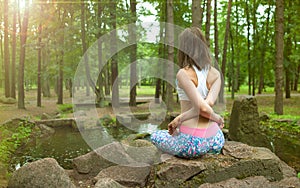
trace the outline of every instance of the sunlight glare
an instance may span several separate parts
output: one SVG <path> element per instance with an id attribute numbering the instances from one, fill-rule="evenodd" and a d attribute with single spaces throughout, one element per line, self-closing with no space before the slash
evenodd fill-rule
<path id="1" fill-rule="evenodd" d="M 26 5 L 25 1 L 26 3 L 26 0 L 19 0 L 19 8 L 20 10 L 24 10 Z M 29 0 L 29 5 L 33 4 L 32 3 L 32 0 Z"/>

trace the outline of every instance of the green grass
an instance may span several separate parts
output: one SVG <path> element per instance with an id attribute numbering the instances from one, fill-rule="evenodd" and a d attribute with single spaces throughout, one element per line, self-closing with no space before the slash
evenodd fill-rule
<path id="1" fill-rule="evenodd" d="M 139 86 L 141 87 L 137 87 L 137 96 L 154 96 L 155 94 L 155 86 Z M 120 97 L 129 97 L 129 92 L 130 94 L 129 87 L 125 87 L 123 86 L 119 91 Z"/>
<path id="2" fill-rule="evenodd" d="M 239 91 L 234 94 L 243 94 L 248 95 L 248 86 L 246 85 L 242 85 L 241 87 L 240 85 Z M 270 87 L 266 86 L 262 93 L 265 94 L 274 94 L 275 90 L 274 92 L 274 87 Z M 225 89 L 225 94 L 227 95 L 231 95 L 231 90 L 229 93 L 228 88 L 227 86 Z M 256 94 L 258 90 L 256 88 Z M 251 91 L 252 93 L 252 90 Z"/>
<path id="3" fill-rule="evenodd" d="M 73 111 L 73 104 L 67 104 L 69 103 L 65 104 L 58 105 L 58 109 L 60 113 L 72 113 Z"/>

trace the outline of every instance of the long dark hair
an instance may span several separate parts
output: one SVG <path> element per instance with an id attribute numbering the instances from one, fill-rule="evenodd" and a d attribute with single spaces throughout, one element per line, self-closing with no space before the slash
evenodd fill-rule
<path id="1" fill-rule="evenodd" d="M 178 62 L 180 67 L 183 68 L 187 66 L 192 67 L 192 65 L 194 65 L 200 70 L 205 67 L 208 66 L 210 67 L 212 63 L 210 51 L 205 38 L 200 29 L 196 27 L 192 27 L 184 30 L 179 36 Z"/>

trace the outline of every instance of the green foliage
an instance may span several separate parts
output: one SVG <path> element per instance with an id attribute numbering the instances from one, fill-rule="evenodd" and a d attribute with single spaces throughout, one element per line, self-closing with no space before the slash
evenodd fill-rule
<path id="1" fill-rule="evenodd" d="M 73 104 L 60 104 L 62 105 L 58 105 L 58 109 L 60 113 L 72 113 L 73 111 Z"/>
<path id="2" fill-rule="evenodd" d="M 29 141 L 32 130 L 32 129 L 34 125 L 30 123 L 27 121 L 23 121 L 18 124 L 18 125 L 16 129 L 14 129 L 10 130 L 9 128 L 5 127 L 0 127 L 1 136 L 0 145 L 0 161 L 5 164 L 7 164 L 9 160 L 11 155 L 23 144 L 24 144 Z"/>
<path id="3" fill-rule="evenodd" d="M 260 124 L 268 128 L 273 129 L 279 130 L 284 133 L 286 133 L 290 135 L 296 135 L 296 136 L 300 134 L 300 127 L 297 122 L 299 121 L 297 120 L 292 120 L 282 121 L 274 119 L 272 119 L 268 121 L 261 121 Z"/>
<path id="4" fill-rule="evenodd" d="M 300 178 L 300 173 L 299 171 L 297 177 Z"/>

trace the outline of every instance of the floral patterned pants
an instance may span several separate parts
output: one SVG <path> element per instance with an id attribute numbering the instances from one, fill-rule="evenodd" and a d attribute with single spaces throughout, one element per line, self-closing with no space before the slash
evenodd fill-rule
<path id="1" fill-rule="evenodd" d="M 180 157 L 185 158 L 194 158 L 199 157 L 207 153 L 220 153 L 222 148 L 224 145 L 225 141 L 224 137 L 223 132 L 219 129 L 215 135 L 211 137 L 205 138 L 194 136 L 180 132 L 176 135 L 173 136 L 169 134 L 167 130 L 162 130 L 156 131 L 151 134 L 151 141 L 157 148 L 166 153 Z"/>

